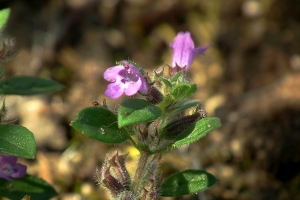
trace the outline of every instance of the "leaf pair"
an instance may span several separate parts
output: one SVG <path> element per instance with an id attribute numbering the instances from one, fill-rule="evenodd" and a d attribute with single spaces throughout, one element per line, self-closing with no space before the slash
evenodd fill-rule
<path id="1" fill-rule="evenodd" d="M 185 75 L 183 72 L 178 72 L 169 80 L 163 77 L 159 77 L 159 81 L 163 83 L 168 91 L 170 91 L 170 94 L 173 100 L 177 101 L 180 100 L 187 98 L 193 95 L 197 90 L 197 86 L 195 83 L 191 83 L 183 80 Z"/>
<path id="2" fill-rule="evenodd" d="M 102 142 L 109 143 L 121 143 L 125 141 L 130 137 L 128 132 L 124 127 L 137 123 L 142 122 L 146 122 L 154 120 L 161 116 L 161 110 L 157 107 L 146 101 L 141 99 L 130 98 L 123 101 L 123 102 L 120 106 L 117 116 L 112 112 L 106 108 L 102 107 L 89 107 L 84 109 L 80 111 L 74 121 L 71 122 L 71 126 L 77 130 L 88 136 L 98 140 Z"/>
<path id="3" fill-rule="evenodd" d="M 107 143 L 121 143 L 129 139 L 130 135 L 124 127 L 135 123 L 152 121 L 161 116 L 161 112 L 159 108 L 144 100 L 131 98 L 125 100 L 120 106 L 117 117 L 113 112 L 103 107 L 89 107 L 80 111 L 74 121 L 70 122 L 72 127 L 86 135 L 99 141 Z M 162 149 L 158 150 L 159 153 L 177 147 L 194 142 L 207 135 L 211 131 L 220 127 L 221 125 L 220 120 L 215 117 L 208 117 L 198 121 L 181 133 L 182 137 L 178 137 L 172 144 Z M 184 102 L 181 106 L 187 108 L 196 105 L 196 101 Z M 180 108 L 173 110 L 173 114 L 182 111 Z"/>

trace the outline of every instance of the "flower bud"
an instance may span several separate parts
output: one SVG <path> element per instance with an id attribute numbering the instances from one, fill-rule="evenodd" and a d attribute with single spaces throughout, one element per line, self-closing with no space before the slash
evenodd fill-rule
<path id="1" fill-rule="evenodd" d="M 146 100 L 155 105 L 156 104 L 160 103 L 163 100 L 164 96 L 162 94 L 156 87 L 152 86 L 151 86 L 148 91 L 148 96 L 147 94 Z"/>
<path id="2" fill-rule="evenodd" d="M 126 155 L 120 155 L 117 151 L 110 154 L 112 155 L 107 155 L 102 168 L 100 178 L 98 173 L 96 170 L 96 177 L 99 184 L 108 189 L 112 196 L 115 197 L 125 190 L 129 190 L 130 188 L 131 182 L 129 174 L 126 168 L 125 163 Z"/>
<path id="3" fill-rule="evenodd" d="M 119 155 L 118 152 L 114 152 L 116 153 L 109 159 L 110 164 L 114 171 L 118 180 L 122 183 L 128 186 L 130 183 L 130 177 L 125 165 L 125 160 L 127 156 L 125 155 Z"/>
<path id="4" fill-rule="evenodd" d="M 110 174 L 110 168 L 107 169 L 106 168 L 103 174 L 102 181 L 103 186 L 107 188 L 110 192 L 112 196 L 115 196 L 119 194 L 126 189 L 125 188 L 123 185 L 123 184 Z"/>
<path id="5" fill-rule="evenodd" d="M 180 136 L 181 133 L 183 132 L 194 123 L 198 121 L 200 118 L 200 113 L 197 112 L 197 113 L 179 118 L 172 121 L 163 128 L 164 136 L 166 139 L 171 140 L 169 139 L 174 139 Z"/>
<path id="6" fill-rule="evenodd" d="M 195 56 L 198 55 L 204 54 L 205 51 L 210 47 L 209 45 L 202 47 L 194 48 L 194 43 L 189 32 L 179 32 L 175 38 L 174 39 L 173 43 L 169 45 L 173 50 L 172 67 L 174 68 L 177 66 L 183 69 L 188 70 L 193 61 Z"/>
<path id="7" fill-rule="evenodd" d="M 156 120 L 152 122 L 148 127 L 148 136 L 153 137 L 157 137 L 158 135 L 157 129 L 160 122 L 159 120 Z"/>
<path id="8" fill-rule="evenodd" d="M 147 139 L 145 143 L 146 144 L 150 147 L 152 147 L 157 146 L 160 142 L 160 140 L 158 128 L 160 124 L 160 120 L 156 120 L 152 122 L 148 127 L 148 132 Z"/>

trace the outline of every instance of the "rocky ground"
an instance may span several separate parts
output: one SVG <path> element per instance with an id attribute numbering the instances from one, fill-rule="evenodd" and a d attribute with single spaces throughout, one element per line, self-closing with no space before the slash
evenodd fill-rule
<path id="1" fill-rule="evenodd" d="M 32 161 L 23 160 L 29 167 L 28 172 L 40 176 L 55 186 L 61 200 L 78 199 L 107 199 L 103 191 L 94 183 L 93 176 L 96 167 L 100 167 L 106 153 L 119 147 L 99 143 L 75 131 L 69 126 L 70 122 L 82 108 L 92 105 L 93 100 L 101 102 L 105 98 L 111 107 L 117 106 L 120 100 L 110 100 L 103 95 L 107 83 L 103 78 L 103 71 L 123 59 L 131 59 L 149 71 L 166 63 L 171 63 L 171 50 L 167 47 L 178 31 L 190 31 L 197 46 L 212 45 L 205 55 L 196 58 L 191 68 L 190 78 L 197 83 L 199 90 L 193 97 L 201 100 L 210 116 L 215 116 L 221 119 L 223 126 L 200 141 L 188 147 L 177 149 L 166 154 L 161 167 L 165 174 L 188 168 L 202 168 L 214 174 L 220 179 L 219 183 L 203 194 L 183 197 L 176 199 L 196 199 L 287 200 L 299 199 L 300 193 L 300 63 L 300 2 L 293 0 L 284 1 L 276 0 L 236 0 L 218 1 L 192 0 L 186 1 L 162 0 L 65 0 L 23 1 L 0 1 L 0 7 L 11 6 L 11 16 L 2 37 L 15 37 L 18 56 L 3 64 L 5 76 L 22 75 L 32 75 L 53 79 L 65 85 L 65 89 L 57 93 L 28 97 L 7 97 L 11 116 L 18 118 L 18 122 L 34 132 L 38 146 L 37 159 Z M 135 152 L 125 144 L 120 147 L 125 151 Z"/>

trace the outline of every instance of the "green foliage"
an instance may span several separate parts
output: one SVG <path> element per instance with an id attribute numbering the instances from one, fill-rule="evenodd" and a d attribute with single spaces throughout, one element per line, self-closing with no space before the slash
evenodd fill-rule
<path id="1" fill-rule="evenodd" d="M 30 196 L 32 200 L 33 199 L 44 200 L 48 200 L 53 197 L 57 195 L 57 193 L 53 187 L 43 180 L 37 177 L 27 174 L 22 178 L 18 179 L 15 179 L 11 182 L 8 181 L 4 179 L 0 178 L 0 196 L 3 196 L 12 199 L 21 199 L 26 195 Z"/>
<path id="2" fill-rule="evenodd" d="M 198 100 L 184 99 L 179 101 L 174 105 L 170 107 L 174 109 L 175 110 L 171 110 L 169 114 L 168 112 L 168 115 L 172 115 L 179 114 L 179 113 L 187 110 L 191 108 L 196 107 L 199 103 L 200 105 L 200 101 Z"/>
<path id="3" fill-rule="evenodd" d="M 0 153 L 16 156 L 30 159 L 34 159 L 35 158 L 36 150 L 36 143 L 34 138 L 33 133 L 24 127 L 17 125 L 0 125 Z"/>
<path id="4" fill-rule="evenodd" d="M 10 10 L 9 8 L 5 9 L 0 10 L 0 29 L 2 29 L 4 25 L 5 25 L 7 21 L 9 16 Z"/>
<path id="5" fill-rule="evenodd" d="M 171 121 L 162 129 L 163 137 L 168 140 L 178 140 L 187 137 L 194 129 L 195 124 L 199 118 L 199 113 L 196 113 L 194 114 L 181 117 L 177 117 L 177 118 Z"/>
<path id="6" fill-rule="evenodd" d="M 158 80 L 163 84 L 164 84 L 167 89 L 173 88 L 172 87 L 172 83 L 167 79 L 163 77 L 159 77 Z"/>
<path id="7" fill-rule="evenodd" d="M 197 91 L 197 85 L 193 83 L 185 82 L 183 82 L 178 84 L 172 89 L 171 94 L 173 98 L 173 99 L 178 100 L 190 97 L 192 95 Z"/>
<path id="8" fill-rule="evenodd" d="M 193 124 L 192 127 L 192 132 L 189 127 L 187 130 L 186 128 L 185 133 L 181 134 L 183 135 L 187 135 L 188 136 L 184 138 L 177 141 L 172 144 L 172 147 L 177 147 L 188 144 L 192 143 L 207 135 L 207 134 L 213 130 L 221 127 L 221 123 L 219 119 L 220 118 L 212 117 L 206 117 L 208 118 L 204 118 L 196 122 L 193 128 Z"/>
<path id="9" fill-rule="evenodd" d="M 80 111 L 74 121 L 72 121 L 70 125 L 77 130 L 90 137 L 102 142 L 109 143 L 121 143 L 127 140 L 129 137 L 126 130 L 123 128 L 119 128 L 117 121 L 117 116 L 109 110 L 103 107 L 89 107 Z"/>
<path id="10" fill-rule="evenodd" d="M 17 76 L 19 77 L 15 77 L 9 78 L 5 80 L 0 81 L 0 94 L 6 94 L 12 95 L 10 94 L 21 95 L 30 95 L 39 94 L 57 91 L 62 89 L 63 87 L 62 85 L 54 81 L 37 77 Z"/>
<path id="11" fill-rule="evenodd" d="M 162 183 L 160 192 L 160 196 L 164 196 L 173 197 L 185 195 L 190 194 L 194 194 L 207 189 L 219 181 L 213 175 L 205 171 L 201 170 L 184 170 L 186 171 L 179 172 L 174 174 L 169 177 Z"/>
<path id="12" fill-rule="evenodd" d="M 4 100 L 1 108 L 0 131 L 0 154 L 4 154 L 31 159 L 35 159 L 36 149 L 36 144 L 33 133 L 24 127 L 17 125 L 5 124 L 5 116 L 7 109 L 5 106 L 5 102 Z M 33 199 L 47 200 L 57 195 L 57 193 L 52 186 L 41 179 L 27 174 L 23 178 L 15 179 L 11 182 L 4 179 L 0 178 L 0 195 L 12 199 L 21 199 L 26 195 Z M 39 94 L 57 91 L 63 89 L 62 85 L 54 81 L 36 77 L 30 77 L 20 76 L 6 79 L 0 81 L 0 95 L 30 95 Z M 1 51 L 1 60 L 5 61 L 14 55 L 12 40 L 4 41 Z M 9 17 L 10 9 L 4 9 L 0 11 L 0 29 L 3 29 Z M 0 66 L 0 78 L 2 78 L 2 72 L 3 74 L 2 66 Z M 5 169 L 0 169 L 1 174 Z"/>
<path id="13" fill-rule="evenodd" d="M 118 111 L 118 121 L 119 127 L 122 127 L 134 124 L 135 123 L 144 122 L 148 122 L 156 119 L 162 115 L 162 113 L 160 109 L 149 102 L 142 99 L 141 99 L 130 98 L 123 101 Z"/>
<path id="14" fill-rule="evenodd" d="M 171 83 L 175 85 L 183 81 L 184 73 L 182 70 L 181 72 L 177 72 L 173 77 L 171 77 L 170 81 L 173 82 Z"/>
<path id="15" fill-rule="evenodd" d="M 215 129 L 221 127 L 221 123 L 219 119 L 220 118 L 212 117 L 208 117 L 202 119 L 191 125 L 183 131 L 180 135 L 181 136 L 176 137 L 171 144 L 158 150 L 155 151 L 158 152 L 164 152 L 180 146 L 190 144 L 204 137 L 210 132 Z"/>

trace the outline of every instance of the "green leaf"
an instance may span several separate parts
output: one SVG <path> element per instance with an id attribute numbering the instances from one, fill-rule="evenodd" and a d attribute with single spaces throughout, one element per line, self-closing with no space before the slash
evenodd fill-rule
<path id="1" fill-rule="evenodd" d="M 163 77 L 160 77 L 158 78 L 159 82 L 160 82 L 164 84 L 167 89 L 168 87 L 168 89 L 172 87 L 172 85 L 170 81 Z"/>
<path id="2" fill-rule="evenodd" d="M 164 152 L 170 150 L 177 147 L 195 142 L 196 141 L 207 135 L 207 134 L 213 130 L 218 128 L 221 127 L 221 123 L 219 119 L 220 118 L 212 117 L 207 117 L 202 119 L 191 125 L 185 130 L 181 132 L 179 136 L 175 138 L 173 143 L 161 149 L 156 150 L 151 153 L 155 153 Z"/>
<path id="3" fill-rule="evenodd" d="M 118 121 L 119 127 L 123 127 L 129 125 L 140 122 L 148 122 L 156 119 L 162 115 L 162 113 L 160 109 L 149 102 L 142 99 L 128 98 L 130 99 L 125 99 L 120 106 L 119 110 L 118 111 Z"/>
<path id="4" fill-rule="evenodd" d="M 45 79 L 37 77 L 17 76 L 19 77 L 14 77 L 4 80 L 0 81 L 0 94 L 5 94 L 26 95 L 30 95 L 39 94 L 56 91 L 60 90 L 64 87 L 62 85 L 52 80 Z"/>
<path id="5" fill-rule="evenodd" d="M 207 189 L 212 186 L 219 181 L 218 180 L 217 178 L 216 178 L 211 174 L 205 171 L 201 170 L 184 170 L 186 171 L 179 172 L 174 174 L 169 177 L 162 183 L 160 192 L 160 196 L 173 197 L 185 195 L 190 194 L 194 194 Z"/>
<path id="6" fill-rule="evenodd" d="M 35 158 L 36 150 L 36 144 L 33 133 L 31 132 L 27 129 L 26 128 L 19 125 L 0 125 L 0 151 L 1 153 L 30 159 L 34 159 Z"/>
<path id="7" fill-rule="evenodd" d="M 220 118 L 212 117 L 207 117 L 200 120 L 195 123 L 194 128 L 190 134 L 188 134 L 188 136 L 183 139 L 179 140 L 174 143 L 173 143 L 172 147 L 178 147 L 183 145 L 192 143 L 207 135 L 207 134 L 213 130 L 218 128 L 221 127 L 221 123 L 219 119 Z M 184 132 L 190 132 L 189 128 Z M 181 134 L 184 135 L 184 133 Z"/>
<path id="8" fill-rule="evenodd" d="M 5 25 L 7 21 L 9 16 L 10 10 L 9 8 L 5 8 L 7 9 L 2 9 L 0 12 L 0 29 L 2 29 L 4 25 Z"/>
<path id="9" fill-rule="evenodd" d="M 11 182 L 8 181 L 4 179 L 0 178 L 0 196 L 3 196 L 12 199 L 22 199 L 25 195 L 29 195 L 31 199 L 48 200 L 53 197 L 57 195 L 57 193 L 53 187 L 43 180 L 34 176 L 27 174 L 22 178 L 16 179 L 15 179 Z"/>
<path id="10" fill-rule="evenodd" d="M 127 140 L 129 137 L 126 130 L 124 128 L 120 129 L 117 123 L 117 117 L 114 113 L 107 109 L 103 107 L 89 107 L 85 108 L 79 112 L 74 121 L 72 121 L 70 125 L 77 130 L 90 137 L 102 142 L 109 143 L 121 143 Z"/>
<path id="11" fill-rule="evenodd" d="M 182 81 L 184 76 L 184 72 L 182 71 L 181 71 L 177 73 L 171 78 L 171 82 L 174 84 L 178 83 Z"/>
<path id="12" fill-rule="evenodd" d="M 201 103 L 199 102 L 201 101 L 188 99 L 184 99 L 180 101 L 179 101 L 175 104 L 173 105 L 171 109 L 174 108 L 174 110 L 173 110 L 169 113 L 167 114 L 170 115 L 174 115 L 179 113 L 196 106 Z"/>
<path id="13" fill-rule="evenodd" d="M 192 95 L 197 91 L 197 85 L 193 83 L 186 82 L 182 82 L 177 85 L 172 89 L 171 94 L 174 100 L 178 100 L 190 97 Z"/>

